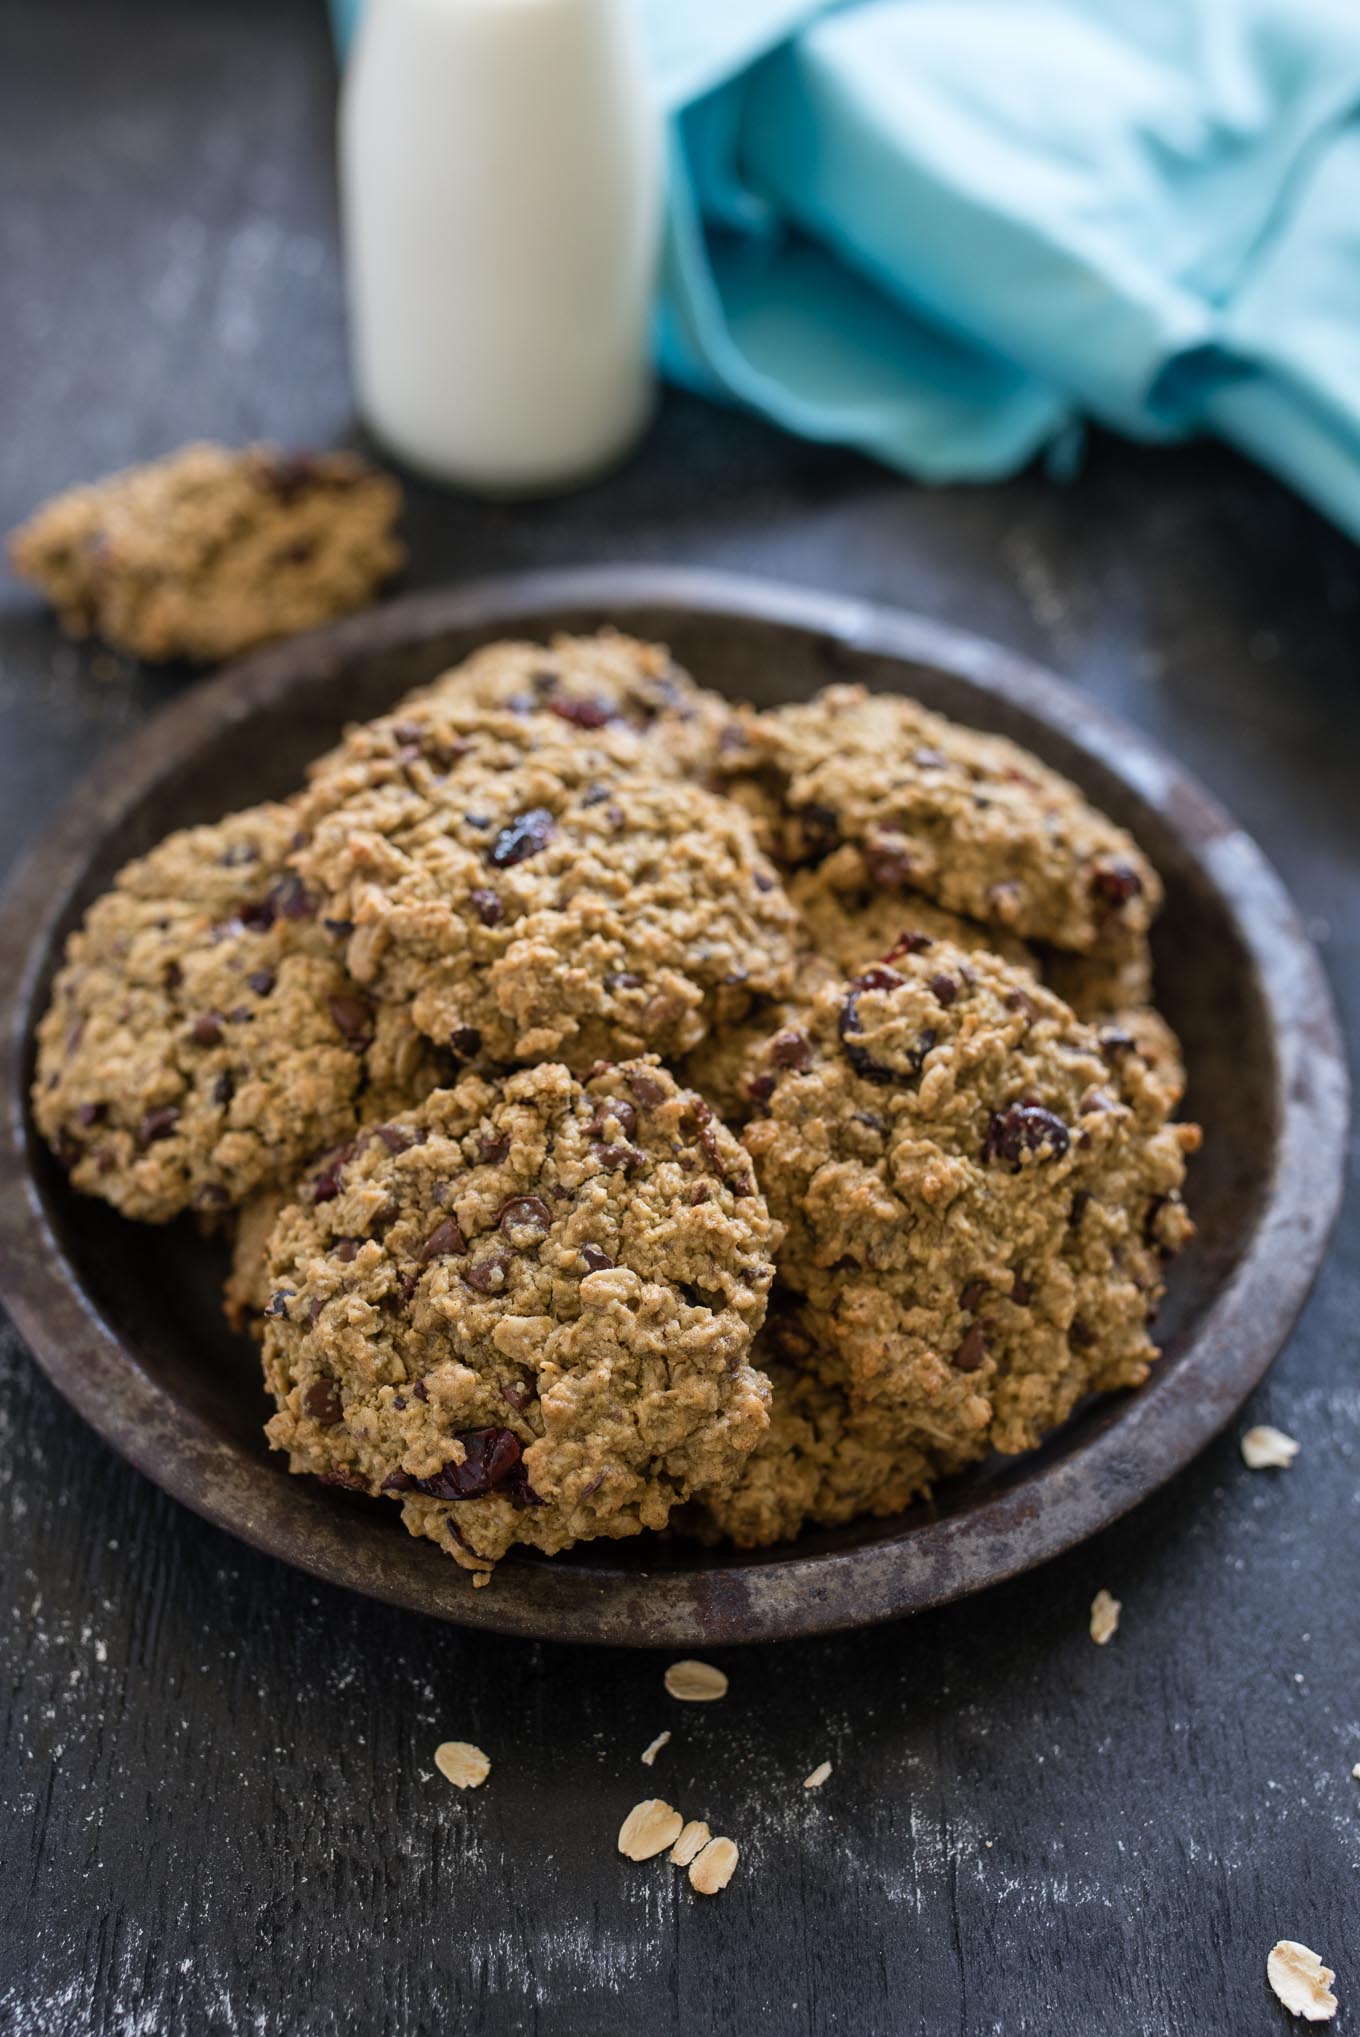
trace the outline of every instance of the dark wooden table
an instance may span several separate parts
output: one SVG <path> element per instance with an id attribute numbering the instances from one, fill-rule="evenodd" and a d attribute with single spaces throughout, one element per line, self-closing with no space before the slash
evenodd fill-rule
<path id="1" fill-rule="evenodd" d="M 1360 2015 L 1360 1615 L 1360 1247 L 1344 1216 L 1330 1267 L 1268 1387 L 1188 1475 L 1114 1531 L 1034 1577 L 905 1626 L 731 1655 L 728 1700 L 687 1709 L 664 1698 L 658 1659 L 480 1639 L 322 1589 L 200 1524 L 112 1457 L 58 1400 L 8 1332 L 0 1352 L 0 2029 L 17 2037 L 386 2032 L 717 2033 L 1271 2033 L 1288 2025 L 1263 1980 L 1269 1945 L 1298 1936 L 1339 1969 L 1343 2020 Z M 1355 1030 L 1360 842 L 1360 564 L 1354 549 L 1276 487 L 1219 451 L 1140 452 L 1097 441 L 1082 480 L 934 494 L 686 400 L 669 399 L 637 460 L 589 494 L 537 507 L 494 507 L 412 489 L 413 586 L 504 568 L 605 559 L 698 560 L 894 601 L 983 630 L 1050 662 L 1178 752 L 1266 844 L 1306 910 Z M 0 518 L 9 525 L 46 491 L 202 434 L 327 443 L 350 434 L 331 174 L 333 75 L 319 0 L 6 0 L 0 147 Z M 65 646 L 24 593 L 7 586 L 0 615 L 0 853 L 19 855 L 91 760 L 184 683 Z M 629 1866 L 613 1850 L 622 1812 L 654 1789 L 740 1839 L 744 1860 L 728 1892 L 705 1903 L 664 1865 Z M 1234 1434 L 1270 1418 L 1303 1442 L 1290 1473 L 1247 1473 Z M 493 1757 L 491 1782 L 464 1798 L 433 1774 L 434 1746 L 469 1737 Z M 1124 1600 L 1123 1626 L 1105 1650 L 1087 1638 L 1088 1605 L 1102 1585 Z M 638 1756 L 663 1725 L 675 1736 L 650 1773 Z M 800 1781 L 824 1757 L 836 1768 L 820 1794 Z"/>

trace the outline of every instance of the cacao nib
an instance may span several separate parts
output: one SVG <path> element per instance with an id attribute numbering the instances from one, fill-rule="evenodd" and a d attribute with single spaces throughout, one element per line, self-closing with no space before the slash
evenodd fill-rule
<path id="1" fill-rule="evenodd" d="M 260 996 L 268 996 L 275 987 L 276 979 L 275 972 L 268 970 L 258 970 L 247 976 L 247 983 L 252 992 Z"/>
<path id="2" fill-rule="evenodd" d="M 345 993 L 333 993 L 327 996 L 328 1010 L 337 1029 L 350 1047 L 357 1050 L 366 1047 L 372 1040 L 374 1023 L 372 1009 L 365 999 Z"/>
<path id="3" fill-rule="evenodd" d="M 194 1019 L 190 1028 L 190 1036 L 194 1044 L 207 1048 L 219 1045 L 223 1037 L 223 1021 L 221 1013 L 216 1011 L 210 1011 L 201 1014 Z"/>
<path id="4" fill-rule="evenodd" d="M 1025 1152 L 1043 1154 L 1050 1159 L 1059 1159 L 1067 1153 L 1070 1143 L 1069 1129 L 1061 1118 L 1029 1097 L 992 1114 L 982 1149 L 983 1163 L 996 1159 L 1004 1160 L 1018 1172 Z"/>
<path id="5" fill-rule="evenodd" d="M 587 808 L 600 804 L 609 799 L 610 795 L 610 788 L 602 784 L 596 783 L 587 787 L 582 796 L 581 805 Z"/>
<path id="6" fill-rule="evenodd" d="M 302 1397 L 302 1413 L 325 1426 L 333 1426 L 342 1422 L 344 1412 L 341 1394 L 337 1384 L 332 1378 L 314 1380 L 305 1390 Z"/>
<path id="7" fill-rule="evenodd" d="M 974 1313 L 985 1298 L 988 1291 L 986 1283 L 980 1280 L 970 1280 L 962 1289 L 960 1295 L 960 1305 L 966 1311 Z"/>
<path id="8" fill-rule="evenodd" d="M 1092 1199 L 1091 1192 L 1081 1187 L 1074 1192 L 1069 1213 L 1069 1224 L 1074 1229 L 1079 1228 L 1083 1220 L 1086 1210 Z"/>
<path id="9" fill-rule="evenodd" d="M 449 1041 L 450 1052 L 461 1059 L 471 1059 L 481 1051 L 482 1038 L 478 1029 L 468 1026 L 459 1026 L 452 1031 Z"/>
<path id="10" fill-rule="evenodd" d="M 1012 1012 L 1022 1012 L 1031 1023 L 1039 1017 L 1039 1007 L 1034 998 L 1024 991 L 1016 990 L 1007 993 L 1003 1001 L 1005 1009 Z"/>
<path id="11" fill-rule="evenodd" d="M 456 1219 L 450 1216 L 443 1219 L 428 1236 L 418 1255 L 421 1264 L 428 1264 L 436 1258 L 451 1255 L 460 1256 L 466 1253 L 467 1245 Z"/>
<path id="12" fill-rule="evenodd" d="M 346 940 L 352 935 L 355 929 L 355 923 L 349 919 L 331 918 L 325 918 L 322 922 L 323 928 L 337 939 Z"/>
<path id="13" fill-rule="evenodd" d="M 144 1150 L 152 1144 L 171 1135 L 179 1122 L 180 1112 L 176 1106 L 163 1106 L 146 1113 L 137 1129 L 136 1143 L 140 1150 Z"/>
<path id="14" fill-rule="evenodd" d="M 163 977 L 164 986 L 168 991 L 173 992 L 179 989 L 182 983 L 182 970 L 178 962 L 172 961 L 165 966 Z"/>
<path id="15" fill-rule="evenodd" d="M 1103 1058 L 1112 1063 L 1119 1061 L 1125 1054 L 1135 1051 L 1136 1044 L 1132 1036 L 1118 1026 L 1110 1025 L 1101 1027 L 1098 1037 L 1098 1042 Z"/>
<path id="16" fill-rule="evenodd" d="M 507 1235 L 518 1229 L 527 1229 L 546 1234 L 552 1224 L 552 1214 L 547 1203 L 540 1197 L 531 1194 L 510 1198 L 501 1208 L 498 1219 L 498 1228 Z"/>
<path id="17" fill-rule="evenodd" d="M 62 1126 L 56 1131 L 53 1141 L 53 1149 L 58 1160 L 62 1166 L 69 1170 L 78 1163 L 84 1151 L 83 1146 L 66 1127 Z"/>
<path id="18" fill-rule="evenodd" d="M 531 808 L 517 815 L 498 833 L 487 853 L 488 861 L 496 868 L 511 867 L 539 853 L 549 845 L 556 833 L 556 823 L 550 811 L 544 808 Z"/>
<path id="19" fill-rule="evenodd" d="M 1019 1307 L 1027 1307 L 1032 1297 L 1032 1285 L 1018 1272 L 1014 1272 L 1012 1278 L 1011 1298 Z"/>
<path id="20" fill-rule="evenodd" d="M 984 1331 L 981 1325 L 975 1323 L 968 1331 L 955 1352 L 952 1361 L 955 1369 L 964 1373 L 971 1373 L 980 1369 L 986 1359 L 986 1347 Z"/>
<path id="21" fill-rule="evenodd" d="M 503 917 L 503 906 L 498 894 L 493 890 L 478 887 L 471 890 L 469 894 L 470 901 L 480 921 L 484 926 L 491 927 L 498 925 Z"/>
<path id="22" fill-rule="evenodd" d="M 580 1255 L 589 1272 L 594 1272 L 613 1269 L 615 1263 L 611 1257 L 595 1244 L 586 1244 L 581 1247 Z"/>

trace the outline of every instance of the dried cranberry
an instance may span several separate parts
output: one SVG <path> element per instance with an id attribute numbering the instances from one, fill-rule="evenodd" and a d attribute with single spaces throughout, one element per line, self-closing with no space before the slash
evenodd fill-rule
<path id="1" fill-rule="evenodd" d="M 1143 880 L 1137 871 L 1123 859 L 1097 866 L 1091 878 L 1091 889 L 1100 898 L 1113 907 L 1120 907 L 1143 891 Z"/>
<path id="2" fill-rule="evenodd" d="M 533 1391 L 527 1384 L 520 1382 L 501 1381 L 499 1390 L 506 1403 L 517 1412 L 522 1412 L 533 1398 Z"/>
<path id="3" fill-rule="evenodd" d="M 275 910 L 272 899 L 267 897 L 263 900 L 242 905 L 239 909 L 237 916 L 242 926 L 246 930 L 257 933 L 267 932 L 274 922 Z"/>
<path id="4" fill-rule="evenodd" d="M 504 1272 L 509 1263 L 509 1257 L 502 1253 L 495 1253 L 469 1267 L 462 1275 L 463 1282 L 471 1291 L 488 1296 L 497 1291 L 503 1284 Z"/>
<path id="5" fill-rule="evenodd" d="M 429 1479 L 412 1479 L 409 1486 L 397 1489 L 415 1490 L 442 1501 L 464 1501 L 482 1497 L 502 1488 L 518 1504 L 538 1504 L 528 1485 L 521 1444 L 513 1431 L 501 1427 L 460 1432 L 456 1438 L 465 1452 L 462 1463 L 450 1463 Z"/>
<path id="6" fill-rule="evenodd" d="M 594 1272 L 612 1269 L 615 1263 L 611 1257 L 595 1244 L 586 1244 L 581 1247 L 580 1255 L 589 1271 Z"/>
<path id="7" fill-rule="evenodd" d="M 311 1382 L 302 1394 L 302 1413 L 324 1426 L 333 1426 L 342 1422 L 344 1411 L 342 1397 L 336 1382 L 328 1377 Z"/>
<path id="8" fill-rule="evenodd" d="M 251 973 L 247 978 L 248 987 L 258 996 L 268 996 L 275 987 L 276 979 L 275 972 L 268 970 L 260 970 Z"/>
<path id="9" fill-rule="evenodd" d="M 223 1021 L 221 1013 L 216 1011 L 208 1011 L 195 1018 L 190 1028 L 190 1036 L 194 1044 L 207 1048 L 220 1044 L 223 1036 Z"/>
<path id="10" fill-rule="evenodd" d="M 655 1107 L 665 1101 L 668 1092 L 664 1084 L 650 1075 L 640 1072 L 633 1072 L 628 1075 L 629 1085 L 640 1106 L 645 1109 Z"/>
<path id="11" fill-rule="evenodd" d="M 984 1331 L 981 1325 L 975 1323 L 968 1331 L 955 1352 L 952 1362 L 955 1369 L 964 1373 L 973 1373 L 980 1369 L 987 1357 Z"/>
<path id="12" fill-rule="evenodd" d="M 498 1219 L 498 1228 L 507 1235 L 518 1229 L 526 1229 L 546 1233 L 552 1225 L 552 1214 L 547 1203 L 537 1196 L 526 1195 L 510 1198 L 501 1208 Z"/>
<path id="13" fill-rule="evenodd" d="M 469 894 L 470 901 L 480 921 L 484 926 L 493 927 L 500 923 L 503 916 L 503 906 L 498 894 L 493 890 L 478 887 L 471 890 Z"/>
<path id="14" fill-rule="evenodd" d="M 692 1207 L 700 1206 L 711 1200 L 712 1192 L 711 1185 L 704 1180 L 693 1185 L 690 1191 L 690 1203 Z"/>
<path id="15" fill-rule="evenodd" d="M 882 960 L 887 963 L 925 951 L 934 945 L 933 938 L 916 929 L 906 928 Z"/>
<path id="16" fill-rule="evenodd" d="M 858 999 L 866 991 L 902 982 L 894 970 L 877 967 L 864 973 L 844 1000 L 838 1022 L 838 1029 L 844 1050 L 854 1072 L 862 1079 L 877 1085 L 908 1085 L 919 1077 L 926 1057 L 936 1043 L 937 1035 L 933 1029 L 925 1029 L 907 1055 L 905 1069 L 899 1070 L 874 1058 L 853 1036 L 859 1034 Z"/>
<path id="17" fill-rule="evenodd" d="M 450 1255 L 460 1256 L 466 1252 L 467 1245 L 456 1219 L 450 1216 L 443 1219 L 428 1236 L 418 1255 L 420 1264 L 427 1264 L 439 1257 Z"/>
<path id="18" fill-rule="evenodd" d="M 805 1071 L 812 1061 L 812 1046 L 805 1033 L 796 1029 L 788 1029 L 777 1034 L 770 1044 L 769 1055 L 776 1066 L 797 1071 Z"/>
<path id="19" fill-rule="evenodd" d="M 854 980 L 854 988 L 863 991 L 890 990 L 901 986 L 905 980 L 899 972 L 883 964 L 875 964 L 861 972 Z"/>
<path id="20" fill-rule="evenodd" d="M 1062 1119 L 1032 1099 L 1024 1099 L 992 1114 L 982 1149 L 983 1162 L 999 1158 L 1011 1164 L 1014 1171 L 1018 1172 L 1025 1152 L 1041 1154 L 1050 1159 L 1059 1159 L 1067 1153 L 1070 1143 L 1070 1131 Z"/>
<path id="21" fill-rule="evenodd" d="M 572 725 L 584 729 L 597 729 L 605 726 L 617 717 L 617 710 L 609 703 L 601 699 L 581 698 L 556 698 L 549 703 L 550 711 Z"/>
<path id="22" fill-rule="evenodd" d="M 549 845 L 556 833 L 556 823 L 550 811 L 544 808 L 531 808 L 517 815 L 499 832 L 487 853 L 488 861 L 496 868 L 511 867 L 539 853 Z"/>
<path id="23" fill-rule="evenodd" d="M 776 1087 L 776 1077 L 769 1073 L 758 1073 L 749 1080 L 746 1086 L 748 1099 L 756 1103 L 768 1102 Z"/>
<path id="24" fill-rule="evenodd" d="M 345 993 L 332 993 L 327 996 L 328 1010 L 337 1029 L 351 1048 L 358 1049 L 366 1047 L 372 1040 L 374 1022 L 372 1008 L 362 997 Z"/>
<path id="25" fill-rule="evenodd" d="M 179 1122 L 180 1112 L 176 1106 L 163 1106 L 146 1113 L 137 1129 L 136 1143 L 140 1150 L 144 1150 L 152 1144 L 171 1135 Z"/>
<path id="26" fill-rule="evenodd" d="M 461 1059 L 471 1059 L 481 1051 L 482 1037 L 478 1029 L 468 1026 L 459 1026 L 452 1031 L 449 1041 L 450 1052 Z"/>
<path id="27" fill-rule="evenodd" d="M 929 987 L 939 1003 L 947 1009 L 956 1002 L 958 995 L 958 985 L 954 978 L 943 973 L 931 977 Z"/>
<path id="28" fill-rule="evenodd" d="M 913 861 L 905 840 L 893 833 L 868 837 L 864 846 L 864 857 L 869 875 L 874 884 L 885 889 L 901 888 L 909 883 L 913 868 Z"/>

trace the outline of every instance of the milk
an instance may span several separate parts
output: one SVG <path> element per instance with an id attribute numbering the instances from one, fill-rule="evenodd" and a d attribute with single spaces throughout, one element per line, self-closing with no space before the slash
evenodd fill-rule
<path id="1" fill-rule="evenodd" d="M 629 0 L 368 0 L 341 94 L 340 179 L 353 359 L 359 405 L 374 434 L 404 462 L 437 478 L 491 493 L 530 492 L 566 487 L 604 468 L 624 453 L 647 420 L 651 399 L 647 322 L 659 240 L 660 144 Z"/>

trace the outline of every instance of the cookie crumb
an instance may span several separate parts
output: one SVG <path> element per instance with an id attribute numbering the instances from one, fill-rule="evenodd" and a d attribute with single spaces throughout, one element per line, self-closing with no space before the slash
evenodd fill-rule
<path id="1" fill-rule="evenodd" d="M 735 1842 L 724 1836 L 710 1840 L 691 1862 L 688 1872 L 691 1885 L 698 1893 L 709 1895 L 715 1894 L 725 1887 L 731 1879 L 739 1860 L 739 1850 Z"/>
<path id="2" fill-rule="evenodd" d="M 824 1760 L 804 1778 L 803 1787 L 807 1790 L 819 1789 L 829 1778 L 832 1773 L 832 1765 L 830 1761 Z"/>
<path id="3" fill-rule="evenodd" d="M 491 1763 L 485 1753 L 475 1745 L 461 1741 L 448 1741 L 436 1747 L 434 1758 L 437 1767 L 446 1780 L 461 1790 L 479 1787 L 490 1773 Z"/>
<path id="4" fill-rule="evenodd" d="M 685 1702 L 711 1702 L 726 1696 L 729 1686 L 729 1680 L 725 1673 L 710 1664 L 690 1659 L 683 1659 L 670 1665 L 665 1673 L 664 1686 L 669 1696 Z"/>
<path id="5" fill-rule="evenodd" d="M 1360 1762 L 1357 1762 L 1353 1767 L 1351 1772 L 1353 1779 L 1360 1781 Z"/>
<path id="6" fill-rule="evenodd" d="M 646 1799 L 636 1804 L 626 1817 L 620 1829 L 617 1842 L 619 1852 L 631 1860 L 640 1861 L 652 1858 L 671 1847 L 680 1835 L 685 1821 L 671 1805 L 660 1799 Z"/>
<path id="7" fill-rule="evenodd" d="M 1299 1451 L 1301 1445 L 1287 1434 L 1269 1425 L 1257 1425 L 1243 1434 L 1240 1445 L 1243 1461 L 1249 1469 L 1290 1468 Z"/>
<path id="8" fill-rule="evenodd" d="M 687 1867 L 710 1841 L 712 1836 L 709 1825 L 705 1821 L 690 1820 L 685 1825 L 668 1856 L 674 1865 Z"/>
<path id="9" fill-rule="evenodd" d="M 1297 1941 L 1281 1940 L 1272 1948 L 1267 1960 L 1267 1979 L 1277 1997 L 1290 2013 L 1311 2022 L 1330 2020 L 1336 2013 L 1339 2001 L 1329 1990 L 1336 1974 L 1323 1965 L 1318 1955 Z"/>
<path id="10" fill-rule="evenodd" d="M 662 1730 L 653 1740 L 643 1752 L 640 1758 L 643 1764 L 649 1766 L 653 1765 L 658 1754 L 669 1742 L 671 1738 L 670 1730 Z"/>
<path id="11" fill-rule="evenodd" d="M 1123 1603 L 1116 1599 L 1106 1589 L 1100 1589 L 1092 1602 L 1090 1617 L 1090 1638 L 1098 1645 L 1105 1646 L 1111 1639 L 1117 1630 Z"/>

